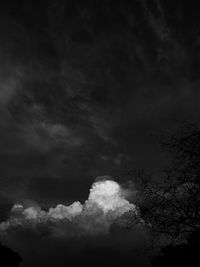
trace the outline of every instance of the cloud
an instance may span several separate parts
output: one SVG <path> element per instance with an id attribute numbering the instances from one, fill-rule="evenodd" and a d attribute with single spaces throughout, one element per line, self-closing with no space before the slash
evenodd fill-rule
<path id="1" fill-rule="evenodd" d="M 126 225 L 128 218 L 138 223 L 138 222 L 143 223 L 143 221 L 140 217 L 139 208 L 135 205 L 126 200 L 127 193 L 127 189 L 123 189 L 116 181 L 110 179 L 110 177 L 102 177 L 102 178 L 93 183 L 87 200 L 82 204 L 78 201 L 73 202 L 71 205 L 67 206 L 59 203 L 55 208 L 51 207 L 48 211 L 43 210 L 39 205 L 31 203 L 31 205 L 26 206 L 22 204 L 18 203 L 13 206 L 10 212 L 10 216 L 7 221 L 1 222 L 0 227 L 0 232 L 5 232 L 18 227 L 37 229 L 42 226 L 50 229 L 52 235 L 61 236 L 69 235 L 70 236 L 92 235 L 103 234 L 108 234 L 110 230 L 111 225 L 115 223 Z M 69 228 L 74 230 L 69 232 Z M 123 216 L 127 214 L 130 215 Z"/>
<path id="2" fill-rule="evenodd" d="M 27 144 L 27 146 L 29 145 L 42 152 L 48 152 L 52 149 L 56 147 L 62 147 L 62 149 L 68 149 L 77 148 L 81 147 L 84 143 L 84 139 L 77 134 L 75 133 L 68 127 L 58 123 L 54 123 L 40 122 L 37 121 L 36 123 L 32 123 L 24 126 L 22 130 L 24 135 L 24 138 Z"/>
<path id="3" fill-rule="evenodd" d="M 69 205 L 58 204 L 56 207 L 49 208 L 48 211 L 42 209 L 38 204 L 33 202 L 16 203 L 12 208 L 8 220 L 0 223 L 0 235 L 2 242 L 16 251 L 23 257 L 23 267 L 31 265 L 40 267 L 45 266 L 81 266 L 86 263 L 89 266 L 115 266 L 120 262 L 121 265 L 126 265 L 130 263 L 135 266 L 148 266 L 148 254 L 144 252 L 145 246 L 149 244 L 149 237 L 148 228 L 145 224 L 140 215 L 138 207 L 126 199 L 131 193 L 135 194 L 134 189 L 125 189 L 109 176 L 97 177 L 91 187 L 88 198 L 82 205 L 78 200 Z"/>

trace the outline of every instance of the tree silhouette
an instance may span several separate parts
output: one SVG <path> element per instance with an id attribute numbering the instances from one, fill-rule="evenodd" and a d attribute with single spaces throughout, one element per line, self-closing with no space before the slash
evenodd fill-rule
<path id="1" fill-rule="evenodd" d="M 161 145 L 163 146 L 169 157 L 171 162 L 170 166 L 163 171 L 163 177 L 157 181 L 146 183 L 142 192 L 143 198 L 143 211 L 146 221 L 151 223 L 153 233 L 165 235 L 173 241 L 179 241 L 184 239 L 188 235 L 199 228 L 200 224 L 200 145 L 200 130 L 192 126 L 188 126 L 181 130 L 178 134 L 162 139 Z"/>
<path id="2" fill-rule="evenodd" d="M 19 254 L 15 252 L 9 248 L 5 246 L 0 243 L 0 266 L 9 267 L 18 267 L 20 266 L 20 262 L 22 262 L 22 258 L 18 255 Z"/>
<path id="3" fill-rule="evenodd" d="M 200 260 L 199 252 L 200 242 L 200 129 L 192 125 L 186 125 L 176 134 L 159 138 L 159 141 L 168 157 L 168 165 L 164 170 L 158 179 L 150 179 L 150 176 L 140 172 L 140 193 L 139 204 L 145 222 L 151 224 L 152 234 L 156 237 L 161 239 L 154 238 L 162 242 L 162 248 L 159 256 L 155 257 L 152 262 L 152 267 L 191 266 L 200 266 Z"/>

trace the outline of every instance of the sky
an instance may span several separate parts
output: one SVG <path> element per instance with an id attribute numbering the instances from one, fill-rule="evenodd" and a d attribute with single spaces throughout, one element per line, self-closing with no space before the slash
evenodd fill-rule
<path id="1" fill-rule="evenodd" d="M 1 3 L 0 12 L 0 145 L 0 222 L 7 219 L 14 204 L 21 203 L 27 207 L 37 205 L 46 210 L 59 204 L 69 205 L 75 201 L 86 201 L 88 192 L 96 178 L 107 175 L 126 187 L 134 182 L 134 170 L 141 169 L 158 174 L 166 164 L 166 160 L 157 141 L 157 136 L 163 133 L 171 134 L 184 122 L 199 124 L 199 106 L 200 36 L 199 11 L 195 3 L 185 3 L 179 0 L 173 1 L 146 0 L 124 1 L 70 1 L 58 0 L 30 1 L 20 0 L 15 3 L 9 0 Z"/>

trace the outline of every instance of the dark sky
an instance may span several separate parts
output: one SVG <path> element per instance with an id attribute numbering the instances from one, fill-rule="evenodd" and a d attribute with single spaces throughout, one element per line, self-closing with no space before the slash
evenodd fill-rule
<path id="1" fill-rule="evenodd" d="M 1 3 L 0 12 L 0 172 L 0 219 L 4 218 L 12 205 L 17 201 L 34 200 L 45 208 L 58 203 L 69 203 L 73 201 L 86 199 L 91 184 L 97 176 L 109 175 L 120 181 L 124 181 L 130 171 L 141 168 L 156 172 L 165 166 L 165 159 L 154 137 L 162 132 L 170 133 L 179 127 L 182 121 L 199 124 L 200 106 L 199 76 L 200 72 L 200 32 L 199 9 L 193 1 L 161 1 L 157 0 L 113 1 L 76 1 L 55 0 L 35 1 L 20 0 Z"/>
<path id="2" fill-rule="evenodd" d="M 18 1 L 14 3 L 8 1 L 1 5 L 0 32 L 1 39 L 0 46 L 1 64 L 0 117 L 0 167 L 1 183 L 0 196 L 3 202 L 10 203 L 23 199 L 33 199 L 45 205 L 56 203 L 61 200 L 68 201 L 85 198 L 89 186 L 96 176 L 108 174 L 122 180 L 132 169 L 143 168 L 149 170 L 158 170 L 164 165 L 165 160 L 160 153 L 159 147 L 152 136 L 174 129 L 181 121 L 198 122 L 199 114 L 199 59 L 200 37 L 199 9 L 192 4 L 188 5 L 181 1 L 166 2 L 162 1 L 120 1 L 55 1 Z"/>

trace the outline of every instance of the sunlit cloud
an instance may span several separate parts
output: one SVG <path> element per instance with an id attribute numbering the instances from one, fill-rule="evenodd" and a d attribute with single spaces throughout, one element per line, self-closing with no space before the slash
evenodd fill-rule
<path id="1" fill-rule="evenodd" d="M 69 235 L 73 236 L 84 235 L 88 235 L 105 234 L 109 233 L 111 225 L 117 222 L 123 222 L 124 226 L 128 223 L 129 217 L 123 215 L 131 214 L 131 220 L 135 221 L 138 223 L 143 223 L 143 221 L 140 217 L 139 209 L 135 204 L 131 203 L 126 199 L 128 191 L 121 186 L 115 181 L 104 177 L 99 179 L 93 183 L 87 200 L 83 204 L 78 201 L 73 202 L 72 204 L 67 206 L 59 203 L 56 207 L 52 207 L 47 211 L 44 210 L 39 206 L 35 204 L 27 207 L 19 203 L 15 204 L 10 211 L 10 215 L 7 221 L 1 222 L 0 227 L 0 232 L 5 232 L 16 227 L 22 227 L 34 229 L 38 227 L 45 226 L 51 230 L 52 235 L 61 236 Z M 118 219 L 123 218 L 122 221 Z M 68 230 L 72 228 L 74 230 Z"/>

